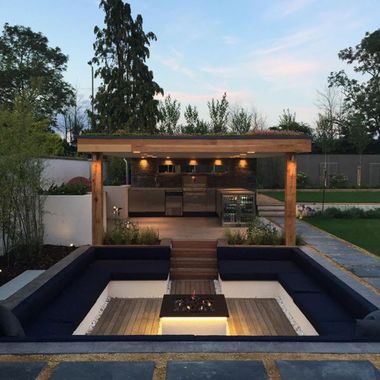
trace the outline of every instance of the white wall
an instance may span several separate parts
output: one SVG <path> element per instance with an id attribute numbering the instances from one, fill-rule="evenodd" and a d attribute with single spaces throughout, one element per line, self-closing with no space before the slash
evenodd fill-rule
<path id="1" fill-rule="evenodd" d="M 43 222 L 44 226 L 44 244 L 67 245 L 73 244 L 76 246 L 92 244 L 92 209 L 91 194 L 83 195 L 50 195 L 45 197 Z M 103 214 L 104 216 L 103 223 L 105 232 L 107 227 L 106 214 L 106 195 L 104 194 Z"/>
<path id="2" fill-rule="evenodd" d="M 46 184 L 48 188 L 53 183 L 59 185 L 67 182 L 74 177 L 81 176 L 90 179 L 91 169 L 91 162 L 86 160 L 64 159 L 56 159 L 51 158 L 47 159 L 43 159 L 44 168 L 43 173 L 43 177 Z"/>
<path id="3" fill-rule="evenodd" d="M 84 195 L 50 195 L 46 197 L 44 205 L 44 244 L 69 245 L 72 243 L 76 246 L 91 244 L 92 240 L 92 230 L 91 217 L 92 213 L 91 194 Z"/>
<path id="4" fill-rule="evenodd" d="M 128 195 L 129 185 L 123 185 L 119 186 L 104 186 L 104 189 L 107 195 L 107 218 L 112 219 L 124 218 L 128 218 Z M 120 216 L 115 216 L 113 213 L 113 206 L 120 207 L 123 209 L 120 212 Z"/>

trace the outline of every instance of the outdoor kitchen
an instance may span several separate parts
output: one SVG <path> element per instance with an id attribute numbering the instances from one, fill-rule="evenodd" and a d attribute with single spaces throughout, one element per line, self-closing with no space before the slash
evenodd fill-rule
<path id="1" fill-rule="evenodd" d="M 131 183 L 129 190 L 129 216 L 218 216 L 222 225 L 243 225 L 248 223 L 255 214 L 256 160 L 251 158 L 247 159 L 242 156 L 238 158 L 210 159 L 173 159 L 169 157 L 164 159 L 152 158 L 130 159 Z"/>

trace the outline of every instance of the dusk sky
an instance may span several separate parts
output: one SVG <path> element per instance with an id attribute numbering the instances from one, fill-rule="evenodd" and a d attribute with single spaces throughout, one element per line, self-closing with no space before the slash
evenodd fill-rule
<path id="1" fill-rule="evenodd" d="M 242 0 L 195 0 L 191 1 L 169 0 L 134 0 L 130 2 L 134 16 L 139 13 L 143 15 L 145 32 L 153 31 L 159 40 L 152 43 L 149 64 L 154 73 L 156 80 L 165 92 L 181 102 L 183 111 L 188 102 L 199 107 L 201 117 L 207 119 L 207 101 L 214 96 L 220 98 L 225 90 L 230 103 L 239 104 L 250 109 L 254 107 L 265 115 L 269 125 L 275 124 L 282 109 L 288 108 L 297 114 L 297 120 L 309 123 L 313 126 L 317 113 L 316 103 L 317 91 L 326 87 L 328 73 L 347 67 L 337 58 L 338 50 L 358 44 L 367 30 L 371 32 L 379 28 L 380 0 L 281 0 L 276 1 Z M 102 25 L 104 14 L 98 7 L 98 0 L 0 0 L 0 24 L 8 23 L 28 26 L 48 37 L 51 46 L 59 46 L 69 57 L 68 70 L 65 77 L 78 91 L 82 99 L 88 99 L 91 91 L 90 69 L 86 62 L 92 57 L 93 25 Z"/>

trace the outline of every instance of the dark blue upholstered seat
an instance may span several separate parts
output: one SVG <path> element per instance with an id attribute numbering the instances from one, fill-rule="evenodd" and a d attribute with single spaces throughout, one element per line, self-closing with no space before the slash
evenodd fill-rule
<path id="1" fill-rule="evenodd" d="M 154 247 L 99 247 L 91 248 L 51 279 L 14 309 L 15 314 L 20 320 L 25 330 L 27 336 L 48 337 L 71 335 L 78 325 L 86 315 L 110 280 L 118 280 L 122 281 L 129 280 L 166 280 L 169 274 L 170 266 L 170 248 L 163 246 Z"/>
<path id="2" fill-rule="evenodd" d="M 362 318 L 371 311 L 376 310 L 375 306 L 369 302 L 311 258 L 298 249 L 294 248 L 248 247 L 218 247 L 218 260 L 219 274 L 222 280 L 244 281 L 279 281 L 297 305 L 321 335 L 340 337 L 353 337 L 355 332 L 355 318 Z"/>

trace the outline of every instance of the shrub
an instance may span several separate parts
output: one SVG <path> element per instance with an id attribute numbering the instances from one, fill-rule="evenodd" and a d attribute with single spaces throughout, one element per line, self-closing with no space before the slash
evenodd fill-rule
<path id="1" fill-rule="evenodd" d="M 256 218 L 250 224 L 247 230 L 247 245 L 277 245 L 282 243 L 281 238 L 281 234 L 274 225 L 270 224 L 271 223 L 266 223 Z"/>
<path id="2" fill-rule="evenodd" d="M 334 207 L 328 207 L 323 213 L 319 212 L 314 215 L 329 218 L 344 218 L 348 219 L 355 218 L 375 219 L 380 218 L 380 208 L 366 210 L 356 207 L 352 207 L 342 210 L 338 208 Z"/>
<path id="3" fill-rule="evenodd" d="M 239 230 L 233 231 L 229 229 L 226 229 L 225 232 L 225 237 L 227 240 L 228 244 L 233 245 L 240 245 L 245 244 L 246 240 L 246 236 L 244 232 L 242 232 Z"/>
<path id="4" fill-rule="evenodd" d="M 43 194 L 48 195 L 83 195 L 88 193 L 90 189 L 89 188 L 87 184 L 83 183 L 68 183 L 66 184 L 62 184 L 59 186 L 55 184 L 51 185 L 46 191 L 43 191 Z"/>
<path id="5" fill-rule="evenodd" d="M 348 184 L 348 177 L 344 175 L 340 174 L 339 175 L 335 175 L 331 177 L 330 182 L 330 187 L 338 189 L 339 188 L 347 188 Z"/>
<path id="6" fill-rule="evenodd" d="M 141 228 L 139 231 L 139 244 L 146 245 L 152 245 L 157 243 L 159 239 L 159 234 L 157 230 L 150 227 L 145 227 L 147 228 Z"/>
<path id="7" fill-rule="evenodd" d="M 297 179 L 296 177 L 297 183 L 297 187 L 300 188 L 306 188 L 309 183 L 309 179 L 307 175 L 303 172 L 298 172 L 297 175 Z"/>
<path id="8" fill-rule="evenodd" d="M 157 244 L 159 240 L 159 235 L 158 231 L 152 228 L 148 227 L 140 228 L 137 224 L 132 222 L 128 220 L 118 220 L 112 229 L 106 233 L 104 239 L 103 243 L 107 245 L 129 245 L 133 244 L 142 245 L 150 245 Z"/>
<path id="9" fill-rule="evenodd" d="M 279 231 L 275 226 L 270 223 L 264 222 L 256 217 L 250 224 L 245 232 L 238 230 L 235 231 L 228 229 L 225 230 L 225 237 L 229 245 L 280 245 L 285 244 L 285 236 L 283 231 Z M 297 234 L 296 241 L 296 245 L 300 245 L 304 244 L 303 239 Z"/>

